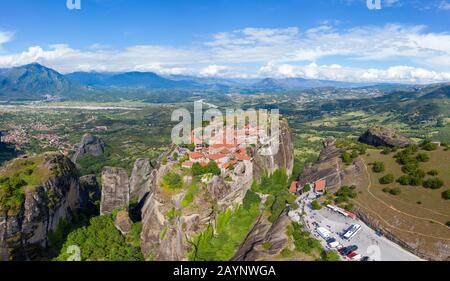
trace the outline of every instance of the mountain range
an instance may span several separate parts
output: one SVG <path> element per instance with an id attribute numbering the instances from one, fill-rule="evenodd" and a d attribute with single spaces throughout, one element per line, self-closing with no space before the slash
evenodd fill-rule
<path id="1" fill-rule="evenodd" d="M 302 90 L 316 88 L 344 88 L 369 87 L 378 85 L 373 83 L 362 84 L 345 82 L 297 78 L 267 78 L 259 81 L 254 79 L 231 79 L 212 77 L 201 77 L 177 75 L 162 76 L 152 72 L 136 72 L 112 73 L 90 72 L 76 72 L 63 75 L 54 70 L 36 63 L 12 68 L 0 69 L 0 100 L 6 101 L 33 100 L 40 100 L 58 97 L 69 99 L 86 95 L 95 96 L 95 91 L 102 93 L 109 90 L 122 91 L 146 91 L 169 90 L 192 91 L 214 91 L 259 92 L 276 92 Z"/>

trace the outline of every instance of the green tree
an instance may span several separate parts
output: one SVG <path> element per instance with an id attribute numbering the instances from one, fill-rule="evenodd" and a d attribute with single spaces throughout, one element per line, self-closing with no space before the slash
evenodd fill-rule
<path id="1" fill-rule="evenodd" d="M 426 188 L 434 189 L 438 189 L 442 187 L 443 187 L 444 183 L 443 181 L 437 178 L 434 178 L 426 180 L 423 182 L 423 186 Z"/>
<path id="2" fill-rule="evenodd" d="M 393 174 L 389 174 L 379 179 L 380 184 L 390 184 L 394 182 L 395 180 L 395 176 Z"/>
<path id="3" fill-rule="evenodd" d="M 323 250 L 321 253 L 321 257 L 320 261 L 340 261 L 340 257 L 338 253 L 335 251 L 329 251 Z"/>
<path id="4" fill-rule="evenodd" d="M 179 189 L 183 187 L 183 182 L 182 178 L 179 174 L 171 172 L 169 172 L 163 176 L 162 183 L 163 187 L 164 187 L 170 190 L 174 190 Z"/>
<path id="5" fill-rule="evenodd" d="M 396 196 L 401 194 L 401 189 L 397 187 L 398 188 L 394 188 L 389 191 L 389 192 L 391 195 L 395 195 Z"/>
<path id="6" fill-rule="evenodd" d="M 341 156 L 342 161 L 346 164 L 348 165 L 352 164 L 353 160 L 351 156 L 348 152 L 343 152 Z"/>
<path id="7" fill-rule="evenodd" d="M 311 189 L 312 189 L 310 184 L 306 184 L 304 187 L 303 191 L 306 193 L 311 191 Z"/>
<path id="8" fill-rule="evenodd" d="M 420 162 L 427 162 L 431 159 L 430 158 L 426 153 L 419 153 L 416 157 L 416 159 Z"/>
<path id="9" fill-rule="evenodd" d="M 431 142 L 432 141 L 427 140 L 425 141 L 421 144 L 422 149 L 426 150 L 427 151 L 433 151 L 438 149 L 438 145 Z"/>
<path id="10" fill-rule="evenodd" d="M 127 242 L 127 238 L 121 235 L 114 225 L 113 216 L 98 216 L 100 217 L 95 217 L 90 220 L 90 225 L 85 227 L 79 228 L 69 234 L 60 254 L 56 259 L 58 261 L 67 261 L 71 254 L 68 252 L 68 248 L 74 245 L 80 247 L 81 261 L 138 261 L 143 260 L 143 257 L 139 247 L 135 247 Z"/>
<path id="11" fill-rule="evenodd" d="M 374 163 L 372 168 L 373 172 L 378 173 L 384 172 L 385 170 L 385 166 L 383 162 L 376 162 Z"/>
<path id="12" fill-rule="evenodd" d="M 438 176 L 439 174 L 438 170 L 434 169 L 432 171 L 431 169 L 428 173 L 428 175 L 433 176 Z"/>
<path id="13" fill-rule="evenodd" d="M 450 189 L 447 190 L 442 193 L 442 197 L 447 200 L 450 200 Z"/>
<path id="14" fill-rule="evenodd" d="M 313 200 L 311 203 L 311 206 L 313 210 L 318 210 L 322 209 L 322 207 L 318 202 L 317 200 Z"/>

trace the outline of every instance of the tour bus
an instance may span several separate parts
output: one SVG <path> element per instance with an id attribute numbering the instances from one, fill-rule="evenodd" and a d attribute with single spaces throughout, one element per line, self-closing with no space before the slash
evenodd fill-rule
<path id="1" fill-rule="evenodd" d="M 319 235 L 324 239 L 325 239 L 325 240 L 329 238 L 331 234 L 332 233 L 323 227 L 318 227 L 316 230 Z"/>
<path id="2" fill-rule="evenodd" d="M 361 230 L 361 226 L 358 224 L 352 224 L 347 230 L 343 236 L 344 239 L 350 240 Z"/>

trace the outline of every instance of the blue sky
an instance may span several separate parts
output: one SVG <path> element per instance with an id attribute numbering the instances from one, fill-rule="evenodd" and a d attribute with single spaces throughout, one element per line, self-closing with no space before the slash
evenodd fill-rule
<path id="1" fill-rule="evenodd" d="M 184 74 L 206 76 L 241 77 L 302 77 L 354 81 L 358 80 L 375 81 L 427 82 L 450 81 L 450 0 L 381 0 L 382 10 L 368 10 L 365 0 L 160 0 L 81 0 L 82 10 L 69 10 L 66 6 L 66 0 L 1 0 L 0 5 L 0 67 L 9 67 L 34 62 L 39 62 L 62 72 L 82 71 L 153 71 L 163 74 Z"/>

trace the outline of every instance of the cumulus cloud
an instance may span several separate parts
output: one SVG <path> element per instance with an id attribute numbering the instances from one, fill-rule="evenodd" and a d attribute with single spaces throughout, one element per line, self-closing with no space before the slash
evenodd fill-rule
<path id="1" fill-rule="evenodd" d="M 450 10 L 450 2 L 446 1 L 447 0 L 443 0 L 439 3 L 438 8 L 441 10 Z"/>
<path id="2" fill-rule="evenodd" d="M 428 83 L 450 81 L 450 72 L 439 72 L 407 66 L 395 66 L 384 69 L 371 68 L 367 69 L 347 67 L 335 64 L 329 65 L 319 65 L 312 63 L 305 65 L 276 64 L 270 63 L 259 69 L 259 75 L 264 76 L 270 76 L 280 78 L 289 78 L 300 77 L 310 79 L 316 79 L 355 82 L 388 82 L 411 83 Z"/>
<path id="3" fill-rule="evenodd" d="M 391 24 L 380 26 L 362 26 L 345 29 L 339 29 L 327 21 L 322 24 L 305 30 L 296 27 L 276 28 L 247 28 L 213 34 L 210 40 L 194 46 L 137 45 L 119 49 L 96 43 L 84 49 L 75 49 L 66 44 L 51 45 L 47 47 L 33 46 L 22 52 L 0 55 L 0 67 L 8 67 L 21 65 L 33 62 L 38 62 L 62 72 L 83 71 L 152 71 L 164 74 L 187 74 L 205 76 L 240 77 L 271 76 L 316 78 L 347 81 L 360 79 L 380 81 L 416 82 L 449 80 L 448 75 L 450 60 L 450 32 L 427 32 L 426 26 Z M 11 40 L 12 34 L 0 33 L 0 45 Z M 373 64 L 392 66 L 384 69 L 369 68 Z M 344 66 L 345 62 L 351 62 L 362 67 L 352 68 Z M 333 65 L 318 65 L 322 59 L 336 63 Z M 390 4 L 400 4 L 392 0 Z"/>
<path id="4" fill-rule="evenodd" d="M 2 45 L 12 40 L 13 36 L 13 33 L 11 32 L 4 31 L 0 31 L 0 53 L 2 50 Z"/>

